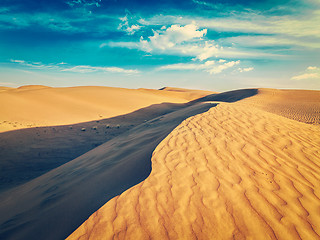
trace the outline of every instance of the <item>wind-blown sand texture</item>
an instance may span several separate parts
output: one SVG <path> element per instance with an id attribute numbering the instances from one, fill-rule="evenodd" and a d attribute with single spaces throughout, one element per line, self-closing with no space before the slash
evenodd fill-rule
<path id="1" fill-rule="evenodd" d="M 179 125 L 157 146 L 152 156 L 152 172 L 147 179 L 109 201 L 76 230 L 68 239 L 320 239 L 320 126 L 303 123 L 286 118 L 277 114 L 312 123 L 318 123 L 319 115 L 318 108 L 320 100 L 317 92 L 306 91 L 302 92 L 288 91 L 282 95 L 269 99 L 269 94 L 278 90 L 258 90 L 259 95 L 234 103 L 221 103 L 207 112 L 189 118 Z M 298 105 L 291 105 L 292 100 L 285 101 L 287 97 L 294 94 L 308 100 L 309 93 L 315 103 L 294 101 Z M 290 110 L 282 112 L 290 105 Z M 278 104 L 275 99 L 282 99 Z M 266 109 L 272 113 L 260 109 Z M 215 95 L 212 99 L 217 99 Z"/>
<path id="2" fill-rule="evenodd" d="M 243 100 L 242 102 L 279 115 L 302 122 L 312 124 L 320 124 L 320 91 L 300 90 L 289 90 L 267 89 L 258 89 L 258 93 L 255 97 L 248 99 Z"/>
<path id="3" fill-rule="evenodd" d="M 92 86 L 80 87 L 55 88 L 36 85 L 30 85 L 17 88 L 10 88 L 0 87 L 0 132 L 33 127 L 72 124 L 107 118 L 129 113 L 134 111 L 151 105 L 165 102 L 178 103 L 184 103 L 197 98 L 202 97 L 211 93 L 208 91 L 195 91 L 191 90 L 192 96 L 187 89 L 185 92 L 177 91 L 166 91 L 154 90 L 146 91 L 142 89 L 131 89 L 104 87 L 96 87 Z"/>

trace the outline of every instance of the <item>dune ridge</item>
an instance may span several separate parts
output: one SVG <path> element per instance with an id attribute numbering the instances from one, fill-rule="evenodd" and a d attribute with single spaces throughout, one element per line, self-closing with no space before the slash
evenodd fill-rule
<path id="1" fill-rule="evenodd" d="M 25 128 L 45 126 L 64 125 L 103 119 L 129 113 L 148 106 L 165 102 L 178 103 L 185 103 L 191 100 L 210 94 L 210 92 L 194 91 L 190 95 L 186 89 L 185 92 L 152 90 L 148 91 L 141 89 L 132 89 L 105 87 L 88 86 L 80 87 L 75 87 L 55 88 L 38 85 L 30 85 L 17 88 L 0 88 L 0 132 L 20 129 Z"/>
<path id="2" fill-rule="evenodd" d="M 152 112 L 150 118 L 155 115 L 160 115 L 139 124 L 86 153 L 69 162 L 42 175 L 24 184 L 0 194 L 0 239 L 34 239 L 45 239 L 49 240 L 64 239 L 69 235 L 94 212 L 110 199 L 144 180 L 149 174 L 151 170 L 151 155 L 156 146 L 177 126 L 186 118 L 196 114 L 204 112 L 217 104 L 210 103 L 199 103 L 195 104 L 162 104 L 153 108 L 138 111 L 138 120 L 142 118 L 144 113 Z"/>
<path id="3" fill-rule="evenodd" d="M 137 126 L 155 118 L 159 117 L 178 110 L 184 107 L 184 104 L 163 103 L 161 104 L 155 104 L 145 108 L 140 109 L 131 113 L 101 120 L 69 125 L 28 128 L 0 133 L 0 193 L 27 182 L 69 161 L 70 161 L 104 143 L 132 129 Z"/>
<path id="4" fill-rule="evenodd" d="M 153 153 L 152 162 L 152 171 L 147 179 L 109 201 L 86 221 L 72 234 L 66 239 L 237 239 L 320 239 L 320 126 L 310 125 L 286 118 L 263 110 L 254 97 L 234 103 L 221 103 L 207 112 L 189 118 L 172 131 L 157 147 Z M 265 105 L 269 100 L 261 98 Z M 281 110 L 273 110 L 281 115 Z M 307 116 L 299 119 L 311 119 Z"/>

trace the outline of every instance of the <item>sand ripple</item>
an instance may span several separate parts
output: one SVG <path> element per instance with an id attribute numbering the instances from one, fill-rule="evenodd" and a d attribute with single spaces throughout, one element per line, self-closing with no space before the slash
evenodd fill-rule
<path id="1" fill-rule="evenodd" d="M 205 113 L 187 119 L 157 146 L 153 154 L 151 175 L 144 181 L 111 200 L 95 213 L 67 239 L 320 239 L 320 127 L 295 121 L 257 109 L 251 105 L 238 102 L 236 103 L 222 103 Z"/>

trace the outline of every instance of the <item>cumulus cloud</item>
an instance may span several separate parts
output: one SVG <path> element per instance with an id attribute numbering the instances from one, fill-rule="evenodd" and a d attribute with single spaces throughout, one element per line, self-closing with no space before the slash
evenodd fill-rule
<path id="1" fill-rule="evenodd" d="M 225 48 L 221 46 L 214 40 L 208 40 L 206 36 L 207 32 L 207 29 L 200 29 L 196 23 L 192 22 L 191 24 L 183 25 L 179 25 L 175 24 L 168 27 L 163 26 L 158 30 L 153 30 L 153 35 L 146 37 L 140 37 L 140 42 L 108 42 L 108 47 L 122 47 L 132 49 L 138 49 L 151 54 L 160 54 L 192 57 L 193 60 L 198 60 L 203 61 L 211 58 L 226 57 L 232 58 L 239 57 L 245 58 L 246 57 L 262 58 L 279 56 L 279 55 L 261 52 L 245 51 L 241 51 L 231 47 Z M 123 19 L 125 22 L 126 18 Z"/>
<path id="2" fill-rule="evenodd" d="M 206 35 L 207 29 L 199 30 L 195 23 L 191 24 L 185 26 L 173 25 L 167 28 L 164 25 L 159 31 L 153 31 L 153 36 L 149 36 L 147 40 L 142 39 L 141 37 L 140 41 L 142 45 L 146 51 L 151 51 L 155 49 L 159 49 L 164 50 L 172 48 L 184 42 L 187 42 L 191 40 L 198 39 Z"/>
<path id="3" fill-rule="evenodd" d="M 193 63 L 183 63 L 167 65 L 159 67 L 158 70 L 202 70 L 211 74 L 218 74 L 222 72 L 227 69 L 239 64 L 240 63 L 239 59 L 238 61 L 232 61 L 228 62 L 219 60 L 220 61 L 207 61 L 203 63 L 197 63 L 199 64 Z"/>
<path id="4" fill-rule="evenodd" d="M 291 80 L 295 80 L 299 81 L 302 80 L 315 79 L 319 79 L 320 81 L 320 68 L 319 68 L 315 66 L 309 66 L 305 71 L 298 75 L 292 77 Z"/>
<path id="5" fill-rule="evenodd" d="M 129 23 L 129 19 L 131 23 L 133 20 L 133 18 L 129 15 L 127 13 L 127 15 L 121 18 L 119 18 L 121 22 L 118 27 L 118 31 L 119 30 L 125 31 L 128 35 L 132 35 L 136 32 L 142 28 L 142 26 L 138 24 L 133 24 Z"/>
<path id="6" fill-rule="evenodd" d="M 216 67 L 214 67 L 208 70 L 209 73 L 212 74 L 216 74 L 220 73 L 225 70 L 234 66 L 240 63 L 239 59 L 238 61 L 235 61 L 227 62 L 223 64 Z"/>
<path id="7" fill-rule="evenodd" d="M 217 57 L 219 52 L 222 48 L 219 46 L 212 40 L 209 41 L 204 39 L 207 33 L 207 29 L 201 29 L 193 22 L 184 26 L 178 25 L 172 25 L 169 27 L 164 26 L 158 31 L 153 30 L 153 35 L 146 38 L 141 37 L 139 45 L 137 45 L 140 49 L 146 52 L 153 53 L 157 53 L 173 55 L 182 55 L 194 57 L 194 60 L 200 60 L 202 61 L 214 56 Z"/>

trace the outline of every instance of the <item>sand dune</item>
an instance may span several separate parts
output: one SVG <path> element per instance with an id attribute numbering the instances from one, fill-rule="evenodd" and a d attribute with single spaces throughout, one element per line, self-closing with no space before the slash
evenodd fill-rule
<path id="1" fill-rule="evenodd" d="M 13 189 L 6 191 L 0 195 L 0 239 L 64 239 L 71 233 L 94 212 L 100 208 L 105 202 L 145 179 L 151 171 L 151 155 L 156 146 L 178 125 L 186 118 L 206 111 L 216 104 L 199 103 L 197 104 L 162 104 L 150 109 L 138 111 L 133 118 L 141 118 L 145 116 L 160 115 L 152 119 L 143 122 L 119 135 L 115 136 L 107 142 L 79 157 L 35 179 Z M 66 141 L 55 138 L 56 140 L 66 144 Z"/>
<path id="2" fill-rule="evenodd" d="M 203 97 L 207 96 L 208 95 L 214 94 L 218 93 L 216 92 L 201 90 L 186 89 L 182 88 L 169 87 L 165 87 L 158 90 L 165 91 L 173 93 L 179 93 L 185 97 L 183 98 L 190 100 L 190 101 Z"/>
<path id="3" fill-rule="evenodd" d="M 300 90 L 289 90 L 267 89 L 258 89 L 258 94 L 253 98 L 243 100 L 243 102 L 269 112 L 270 112 L 292 119 L 302 122 L 313 124 L 320 124 L 320 91 Z"/>
<path id="4" fill-rule="evenodd" d="M 320 185 L 320 154 L 319 91 L 300 91 L 265 89 L 247 89 L 207 95 L 207 92 L 186 90 L 166 88 L 161 90 L 138 89 L 134 90 L 92 87 L 59 89 L 42 86 L 27 86 L 17 89 L 4 89 L 4 93 L 16 101 L 18 107 L 22 107 L 26 99 L 44 100 L 37 108 L 45 107 L 61 116 L 60 122 L 66 123 L 69 118 L 78 121 L 82 113 L 88 114 L 85 119 L 94 117 L 95 121 L 69 125 L 26 129 L 1 133 L 0 148 L 13 152 L 19 149 L 17 156 L 29 156 L 26 166 L 33 163 L 51 147 L 58 149 L 52 160 L 59 156 L 62 145 L 70 156 L 81 148 L 85 149 L 89 146 L 94 149 L 67 163 L 31 181 L 0 194 L 0 239 L 63 239 L 80 226 L 68 239 L 143 239 L 147 238 L 164 239 L 320 239 Z M 97 120 L 102 108 L 108 113 L 116 114 L 113 108 L 119 108 L 118 114 L 155 103 L 167 100 L 179 102 L 193 101 L 187 104 L 159 104 L 125 115 Z M 25 114 L 36 124 L 49 122 L 34 110 L 33 115 Z M 132 106 L 127 106 L 119 99 L 124 96 L 127 103 L 134 99 Z M 66 106 L 56 108 L 54 97 L 58 103 L 65 102 Z M 119 102 L 98 102 L 113 98 Z M 68 110 L 72 112 L 64 117 L 63 112 Z M 104 95 L 109 91 L 116 95 Z M 95 148 L 92 144 L 102 144 Z M 87 131 L 80 131 L 84 126 Z M 41 153 L 37 158 L 34 153 Z M 32 117 L 41 119 L 36 121 Z"/>
<path id="5" fill-rule="evenodd" d="M 151 91 L 105 87 L 82 87 L 54 88 L 38 85 L 31 85 L 17 88 L 5 88 L 3 86 L 0 90 L 0 101 L 1 105 L 0 110 L 0 132 L 32 127 L 60 125 L 71 124 L 107 118 L 129 113 L 144 107 L 164 102 L 183 103 L 203 96 L 210 93 L 192 91 L 192 96 L 186 92 L 153 90 Z"/>
<path id="6" fill-rule="evenodd" d="M 155 118 L 159 117 L 182 108 L 182 104 L 174 104 L 164 103 L 162 104 L 156 104 L 149 107 L 140 109 L 131 113 L 110 118 L 87 122 L 69 125 L 28 128 L 0 133 L 0 153 L 1 157 L 0 166 L 0 193 L 9 189 L 27 182 L 61 165 L 70 161 L 83 154 L 108 141 L 132 129 L 137 126 Z"/>
<path id="7" fill-rule="evenodd" d="M 318 92 L 305 92 L 285 91 L 280 93 L 276 90 L 259 90 L 257 95 L 235 103 L 221 103 L 207 112 L 187 119 L 170 133 L 156 148 L 152 157 L 152 172 L 147 179 L 109 201 L 74 232 L 68 239 L 247 239 L 320 239 L 320 126 L 302 123 L 284 117 L 291 117 L 300 121 L 316 123 L 318 116 L 314 106 L 319 104 Z M 312 103 L 307 100 L 312 98 L 317 103 Z M 290 107 L 287 113 L 282 111 Z M 270 99 L 270 94 L 276 96 Z M 294 101 L 298 105 L 291 105 Z M 303 98 L 299 100 L 300 93 Z"/>

